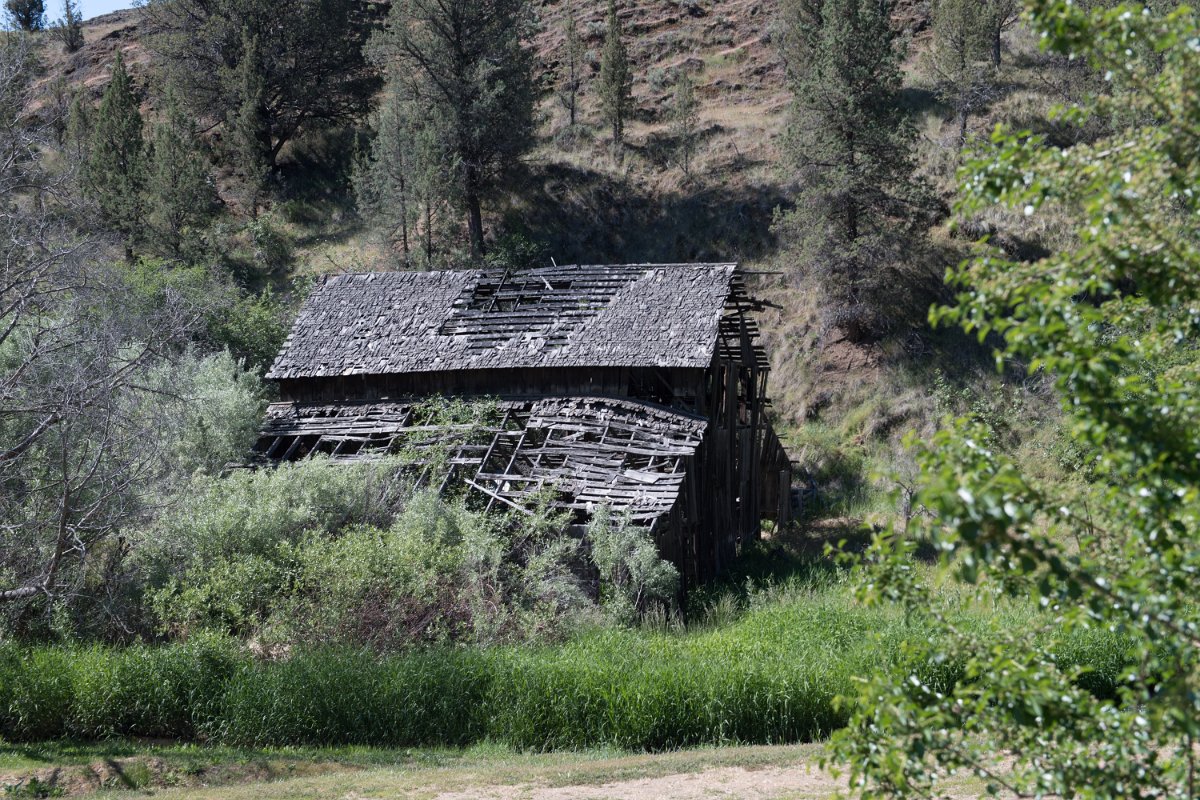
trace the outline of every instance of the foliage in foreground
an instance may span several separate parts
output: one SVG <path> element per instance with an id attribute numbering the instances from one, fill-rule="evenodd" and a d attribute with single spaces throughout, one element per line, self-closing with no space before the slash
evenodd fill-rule
<path id="1" fill-rule="evenodd" d="M 299 651 L 275 661 L 257 659 L 232 639 L 206 636 L 164 647 L 93 648 L 0 646 L 0 739 L 41 740 L 58 737 L 144 736 L 220 742 L 235 745 L 462 745 L 486 740 L 532 750 L 609 745 L 635 749 L 659 749 L 701 744 L 793 742 L 821 738 L 845 724 L 849 711 L 834 699 L 850 690 L 854 676 L 888 670 L 901 661 L 900 643 L 913 632 L 901 615 L 858 606 L 839 581 L 756 592 L 749 611 L 731 624 L 700 631 L 609 630 L 583 634 L 565 644 L 545 647 L 433 648 L 384 657 L 344 647 Z M 1092 688 L 1109 693 L 1121 668 L 1119 639 L 1097 631 L 1089 637 L 1053 645 L 1064 661 L 1089 666 L 1109 682 Z M 1014 626 L 1027 625 L 1039 614 L 1027 604 L 1002 604 L 963 614 L 958 622 L 972 628 L 982 625 L 983 614 L 998 616 Z M 961 664 L 926 664 L 925 678 L 946 688 L 961 675 Z"/>
<path id="2" fill-rule="evenodd" d="M 465 498 L 443 498 L 429 490 L 412 488 L 414 473 L 406 459 L 430 459 L 431 452 L 421 450 L 374 462 L 345 465 L 320 459 L 221 476 L 198 473 L 177 506 L 136 537 L 134 561 L 148 585 L 147 601 L 165 632 L 184 637 L 203 630 L 253 639 L 267 649 L 288 648 L 299 642 L 366 647 L 379 653 L 448 642 L 490 644 L 520 640 L 560 640 L 582 624 L 633 623 L 646 612 L 670 607 L 676 597 L 679 575 L 661 558 L 647 530 L 601 513 L 588 527 L 586 541 L 566 533 L 567 520 L 544 509 L 532 515 L 491 513 L 470 508 Z M 431 409 L 444 415 L 456 407 L 430 404 Z"/>
<path id="3" fill-rule="evenodd" d="M 975 333 L 1002 337 L 1001 360 L 1047 371 L 1056 381 L 1067 429 L 1082 455 L 1079 485 L 1042 485 L 1005 455 L 980 427 L 960 420 L 922 449 L 925 473 L 921 500 L 937 515 L 928 532 L 960 579 L 981 591 L 1031 595 L 1048 610 L 1042 624 L 973 632 L 955 624 L 943 599 L 914 575 L 904 548 L 884 537 L 866 595 L 899 601 L 929 633 L 909 646 L 913 665 L 948 657 L 962 658 L 966 678 L 950 691 L 924 680 L 918 669 L 865 682 L 850 727 L 836 748 L 866 798 L 934 797 L 941 778 L 963 769 L 987 778 L 990 794 L 1100 798 L 1195 798 L 1200 724 L 1200 607 L 1196 602 L 1200 569 L 1200 365 L 1194 349 L 1200 332 L 1200 146 L 1200 32 L 1195 14 L 1186 8 L 1164 17 L 1133 7 L 1087 12 L 1068 2 L 1042 0 L 1033 4 L 1034 22 L 1054 50 L 1086 57 L 1106 76 L 1107 88 L 1094 105 L 1124 127 L 1106 140 L 1067 149 L 1047 148 L 1041 139 L 998 133 L 995 152 L 965 171 L 966 213 L 1001 203 L 1033 217 L 1055 207 L 1079 220 L 1078 245 L 1031 264 L 992 257 L 964 266 L 954 278 L 964 288 L 957 307 L 934 313 Z M 1128 643 L 1115 697 L 1083 691 L 1093 674 L 1039 646 L 1038 635 L 1050 624 L 1068 636 L 1119 635 Z"/>

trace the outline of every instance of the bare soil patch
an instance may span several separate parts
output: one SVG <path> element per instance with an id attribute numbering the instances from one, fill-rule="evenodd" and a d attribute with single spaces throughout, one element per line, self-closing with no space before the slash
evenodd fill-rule
<path id="1" fill-rule="evenodd" d="M 526 785 L 502 786 L 437 794 L 436 800 L 613 800 L 617 798 L 624 800 L 704 800 L 726 797 L 748 800 L 769 800 L 775 798 L 826 798 L 847 787 L 845 779 L 837 779 L 813 766 L 797 765 L 792 767 L 752 769 L 729 767 L 696 772 L 610 782 L 597 785 L 543 787 Z"/>

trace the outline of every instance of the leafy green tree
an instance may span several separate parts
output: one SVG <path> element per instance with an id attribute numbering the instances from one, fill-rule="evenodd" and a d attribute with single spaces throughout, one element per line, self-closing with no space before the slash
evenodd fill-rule
<path id="1" fill-rule="evenodd" d="M 147 218 L 150 237 L 154 244 L 168 254 L 178 255 L 183 251 L 186 241 L 215 209 L 218 200 L 207 161 L 200 149 L 192 120 L 183 110 L 173 90 L 168 90 L 164 99 L 163 119 L 154 125 L 148 160 L 147 180 L 145 185 Z"/>
<path id="2" fill-rule="evenodd" d="M 623 142 L 625 124 L 632 108 L 632 74 L 618 10 L 617 0 L 608 0 L 607 25 L 597 91 L 604 118 L 612 131 L 614 147 L 619 149 Z"/>
<path id="3" fill-rule="evenodd" d="M 536 128 L 534 110 L 537 93 L 533 76 L 533 54 L 526 42 L 532 19 L 527 0 L 497 0 L 483 4 L 469 0 L 401 0 L 392 6 L 388 29 L 372 39 L 372 53 L 379 63 L 388 67 L 389 91 L 410 108 L 433 149 L 429 156 L 450 169 L 452 198 L 465 213 L 472 253 L 478 259 L 485 251 L 482 211 L 483 200 L 498 187 L 532 145 Z"/>
<path id="4" fill-rule="evenodd" d="M 911 248 L 910 230 L 904 223 L 911 220 L 916 191 L 913 178 L 915 129 L 897 102 L 901 84 L 898 44 L 889 20 L 892 3 L 873 0 L 788 0 L 783 7 L 782 50 L 794 98 L 784 151 L 800 185 L 795 210 L 783 220 L 779 230 L 795 240 L 800 274 L 816 276 L 825 294 L 827 321 L 856 342 L 880 335 L 895 324 L 902 308 L 897 302 L 898 288 L 909 283 L 894 272 Z"/>
<path id="5" fill-rule="evenodd" d="M 230 306 L 223 308 L 209 321 L 210 335 L 216 345 L 227 349 L 250 370 L 259 375 L 264 374 L 271 365 L 282 347 L 290 328 L 290 319 L 295 315 L 295 308 L 289 309 L 269 289 L 258 295 L 246 295 L 239 298 Z"/>
<path id="6" fill-rule="evenodd" d="M 574 6 L 568 8 L 564 26 L 565 45 L 561 67 L 559 99 L 564 109 L 568 112 L 569 124 L 572 129 L 577 125 L 578 102 L 583 84 L 585 49 L 578 27 L 578 21 Z"/>
<path id="7" fill-rule="evenodd" d="M 141 236 L 144 213 L 142 197 L 146 174 L 143 134 L 143 122 L 124 62 L 122 52 L 118 49 L 110 82 L 106 88 L 91 128 L 87 160 L 84 170 L 84 186 L 86 194 L 96 203 L 105 224 L 122 235 L 126 243 L 127 256 L 132 257 L 132 244 Z"/>
<path id="8" fill-rule="evenodd" d="M 42 30 L 45 26 L 45 11 L 44 0 L 6 0 L 5 5 L 6 16 L 18 29 L 29 32 Z"/>
<path id="9" fill-rule="evenodd" d="M 966 631 L 948 621 L 949 593 L 934 591 L 913 569 L 903 539 L 894 535 L 877 542 L 867 598 L 898 600 L 929 638 L 909 643 L 905 667 L 898 676 L 869 675 L 836 753 L 850 764 L 853 785 L 869 798 L 928 797 L 954 771 L 983 776 L 990 791 L 1018 797 L 1196 798 L 1200 729 L 1200 438 L 1200 362 L 1196 348 L 1200 333 L 1200 104 L 1200 25 L 1186 7 L 1167 15 L 1131 12 L 1125 7 L 1087 11 L 1066 0 L 1035 0 L 1031 7 L 1035 28 L 1054 51 L 1074 54 L 1109 76 L 1110 92 L 1071 114 L 1113 114 L 1112 105 L 1131 106 L 1136 122 L 1091 145 L 1049 146 L 1045 139 L 1000 131 L 991 150 L 964 170 L 962 211 L 968 215 L 1003 204 L 1025 217 L 1066 214 L 1077 220 L 1078 243 L 1031 264 L 990 253 L 962 267 L 952 277 L 961 290 L 957 304 L 933 315 L 999 343 L 998 361 L 1044 371 L 1058 387 L 1065 436 L 1086 456 L 1089 477 L 1066 483 L 1038 479 L 980 426 L 959 419 L 919 448 L 925 469 L 919 500 L 932 514 L 926 531 L 969 597 L 1032 596 L 1045 610 L 1041 625 Z M 1105 630 L 1119 643 L 1112 654 L 1115 696 L 1091 692 L 1096 676 L 1061 657 L 1082 635 Z M 937 664 L 953 665 L 962 678 L 953 682 L 931 680 Z"/>
<path id="10" fill-rule="evenodd" d="M 981 23 L 979 0 L 939 0 L 934 8 L 932 22 L 933 42 L 925 60 L 928 69 L 936 82 L 939 99 L 954 111 L 959 149 L 965 144 L 970 116 L 990 100 L 994 93 L 994 66 L 989 60 L 989 51 L 992 45 L 990 28 Z"/>
<path id="11" fill-rule="evenodd" d="M 378 76 L 363 57 L 362 46 L 372 26 L 373 5 L 352 0 L 148 0 L 145 6 L 152 48 L 162 56 L 166 74 L 197 118 L 229 124 L 242 114 L 245 97 L 245 61 L 248 57 L 264 88 L 256 137 L 263 142 L 266 165 L 273 170 L 283 147 L 303 131 L 316 127 L 356 122 L 365 113 L 378 86 Z"/>
<path id="12" fill-rule="evenodd" d="M 671 131 L 676 141 L 678 159 L 685 175 L 690 175 L 691 162 L 698 144 L 699 112 L 699 104 L 695 94 L 695 86 L 689 71 L 682 68 L 676 83 L 674 101 L 671 111 Z"/>
<path id="13" fill-rule="evenodd" d="M 63 4 L 64 10 L 64 16 L 54 24 L 54 33 L 62 43 L 67 53 L 75 53 L 84 46 L 84 37 L 82 25 L 82 16 L 74 0 L 64 0 Z"/>

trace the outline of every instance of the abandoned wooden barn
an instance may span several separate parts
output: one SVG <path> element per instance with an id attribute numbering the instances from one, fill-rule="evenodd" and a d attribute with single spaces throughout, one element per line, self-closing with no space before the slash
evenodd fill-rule
<path id="1" fill-rule="evenodd" d="M 336 275 L 316 285 L 268 376 L 277 382 L 283 401 L 270 406 L 255 452 L 259 461 L 291 461 L 322 452 L 335 459 L 370 458 L 434 438 L 443 443 L 456 426 L 443 420 L 432 425 L 419 411 L 433 397 L 491 398 L 495 419 L 454 439 L 440 487 L 463 486 L 487 505 L 526 509 L 546 490 L 581 522 L 601 503 L 650 527 L 661 550 L 693 586 L 723 570 L 741 542 L 758 536 L 762 519 L 788 517 L 792 468 L 765 414 L 768 366 L 751 313 L 762 307 L 747 291 L 744 276 L 734 264 L 558 266 L 548 268 Z"/>

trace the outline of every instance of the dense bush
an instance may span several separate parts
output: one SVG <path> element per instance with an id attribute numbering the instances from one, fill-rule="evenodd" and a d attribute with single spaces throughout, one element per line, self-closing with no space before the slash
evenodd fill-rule
<path id="1" fill-rule="evenodd" d="M 572 748 L 605 745 L 639 750 L 721 743 L 779 743 L 819 739 L 845 724 L 851 709 L 834 699 L 850 693 L 854 677 L 904 667 L 911 670 L 902 642 L 918 634 L 902 616 L 856 606 L 840 584 L 815 590 L 774 592 L 751 602 L 752 608 L 732 624 L 701 631 L 597 630 L 558 646 L 481 648 L 430 648 L 387 657 L 345 647 L 298 651 L 275 660 L 253 659 L 234 640 L 205 638 L 160 648 L 0 648 L 0 737 L 13 740 L 122 735 L 213 740 L 239 745 L 346 744 L 401 746 L 462 745 L 487 739 L 526 749 Z M 1124 663 L 1122 641 L 1113 634 L 1097 632 L 1051 645 L 1063 661 L 1091 668 L 1086 689 L 1109 694 Z M 963 626 L 1027 625 L 1037 611 L 1015 605 L 962 615 Z M 920 665 L 929 681 L 948 686 L 961 676 L 961 664 L 941 662 Z"/>
<path id="2" fill-rule="evenodd" d="M 380 653 L 420 645 L 466 642 L 488 645 L 521 640 L 558 640 L 599 614 L 591 599 L 585 553 L 579 538 L 564 534 L 568 523 L 545 507 L 531 515 L 486 513 L 469 509 L 465 502 L 407 488 L 405 454 L 390 459 L 347 466 L 319 459 L 222 477 L 198 476 L 185 500 L 142 538 L 138 558 L 154 584 L 149 600 L 164 630 L 179 635 L 206 629 L 253 639 L 269 649 L 286 649 L 294 643 L 366 647 Z M 632 620 L 650 598 L 662 601 L 673 597 L 675 583 L 665 579 L 650 587 L 646 578 L 673 572 L 648 540 L 618 539 L 598 527 L 607 573 L 618 574 L 634 597 L 622 617 Z"/>

